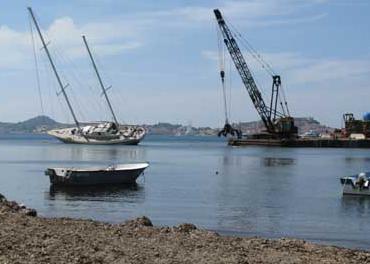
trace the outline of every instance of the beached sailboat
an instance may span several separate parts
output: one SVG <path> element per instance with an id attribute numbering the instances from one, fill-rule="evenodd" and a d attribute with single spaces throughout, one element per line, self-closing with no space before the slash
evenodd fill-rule
<path id="1" fill-rule="evenodd" d="M 46 133 L 60 140 L 65 143 L 88 144 L 112 144 L 135 145 L 139 143 L 145 136 L 146 132 L 145 128 L 139 126 L 127 125 L 120 125 L 113 110 L 107 94 L 96 65 L 85 37 L 83 35 L 83 39 L 97 77 L 104 96 L 112 115 L 114 122 L 101 122 L 89 125 L 81 126 L 81 125 L 76 116 L 65 89 L 68 85 L 63 84 L 49 51 L 46 43 L 36 19 L 32 10 L 29 6 L 28 10 L 34 23 L 42 44 L 60 88 L 61 89 L 60 94 L 62 94 L 66 102 L 75 123 L 76 127 L 51 130 Z"/>

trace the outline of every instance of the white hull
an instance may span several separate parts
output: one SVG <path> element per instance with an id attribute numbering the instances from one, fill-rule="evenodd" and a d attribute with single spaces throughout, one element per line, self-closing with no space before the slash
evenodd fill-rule
<path id="1" fill-rule="evenodd" d="M 365 173 L 363 172 L 357 175 L 346 177 L 344 177 L 340 179 L 341 183 L 343 186 L 343 195 L 353 195 L 370 196 L 370 173 Z"/>
<path id="2" fill-rule="evenodd" d="M 117 133 L 111 134 L 102 132 L 102 135 L 97 136 L 96 133 L 93 137 L 91 134 L 82 132 L 78 133 L 76 128 L 54 129 L 55 130 L 46 131 L 48 135 L 52 136 L 65 143 L 74 144 L 79 144 L 102 145 L 112 145 L 116 144 L 125 145 L 137 145 L 145 137 L 146 133 L 144 128 L 139 128 L 139 130 L 134 130 L 131 126 L 130 130 L 124 129 L 120 129 Z"/>
<path id="3" fill-rule="evenodd" d="M 346 195 L 357 195 L 366 196 L 370 196 L 370 189 L 368 188 L 364 188 L 354 187 L 350 184 L 344 184 L 343 190 L 343 194 Z"/>

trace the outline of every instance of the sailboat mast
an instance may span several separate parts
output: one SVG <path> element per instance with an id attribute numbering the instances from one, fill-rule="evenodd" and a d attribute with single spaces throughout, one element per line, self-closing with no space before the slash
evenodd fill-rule
<path id="1" fill-rule="evenodd" d="M 119 127 L 119 124 L 116 117 L 109 99 L 105 88 L 98 70 L 89 47 L 85 36 L 83 35 L 82 37 L 87 50 L 93 66 L 100 84 L 101 88 L 107 102 L 108 106 L 110 110 L 117 128 Z"/>
<path id="2" fill-rule="evenodd" d="M 39 36 L 43 45 L 44 49 L 46 53 L 52 68 L 62 92 L 63 95 L 67 103 L 69 109 L 73 117 L 75 123 L 80 132 L 80 129 L 81 131 L 80 125 L 77 119 L 70 102 L 67 95 L 65 91 L 66 86 L 63 86 L 63 84 L 57 71 L 50 54 L 40 29 L 36 19 L 32 10 L 29 6 L 28 8 L 27 8 L 31 16 L 37 30 Z"/>

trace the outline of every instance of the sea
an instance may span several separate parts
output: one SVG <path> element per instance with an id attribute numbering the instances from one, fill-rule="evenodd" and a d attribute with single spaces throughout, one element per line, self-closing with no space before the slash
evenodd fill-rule
<path id="1" fill-rule="evenodd" d="M 283 237 L 303 239 L 317 243 L 370 250 L 370 197 L 347 197 L 342 195 L 342 187 L 339 180 L 342 176 L 353 175 L 363 171 L 370 171 L 370 150 L 362 149 L 340 149 L 257 147 L 229 147 L 225 139 L 215 137 L 167 136 L 148 136 L 137 146 L 100 146 L 64 144 L 46 135 L 22 135 L 0 135 L 0 192 L 8 198 L 36 209 L 41 217 L 65 217 L 91 219 L 112 223 L 121 223 L 127 220 L 146 215 L 156 226 L 172 226 L 184 223 L 193 223 L 198 227 L 218 232 L 222 235 L 235 236 L 255 236 L 275 239 Z M 121 163 L 129 163 L 147 161 L 151 164 L 134 186 L 115 186 L 76 188 L 55 188 L 50 186 L 49 178 L 43 174 L 46 168 L 53 167 L 84 167 L 100 165 L 105 166 Z"/>

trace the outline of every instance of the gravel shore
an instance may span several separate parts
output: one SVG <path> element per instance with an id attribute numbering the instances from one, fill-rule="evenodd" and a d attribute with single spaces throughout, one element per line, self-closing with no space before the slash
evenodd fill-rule
<path id="1" fill-rule="evenodd" d="M 300 240 L 288 239 L 273 240 L 257 238 L 245 238 L 220 236 L 216 233 L 197 229 L 193 224 L 183 224 L 176 227 L 153 227 L 150 220 L 145 217 L 119 224 L 110 224 L 87 220 L 78 220 L 63 218 L 44 218 L 36 216 L 36 211 L 6 200 L 3 196 L 0 196 L 0 263 L 370 263 L 370 252 L 327 246 L 317 245 Z"/>

